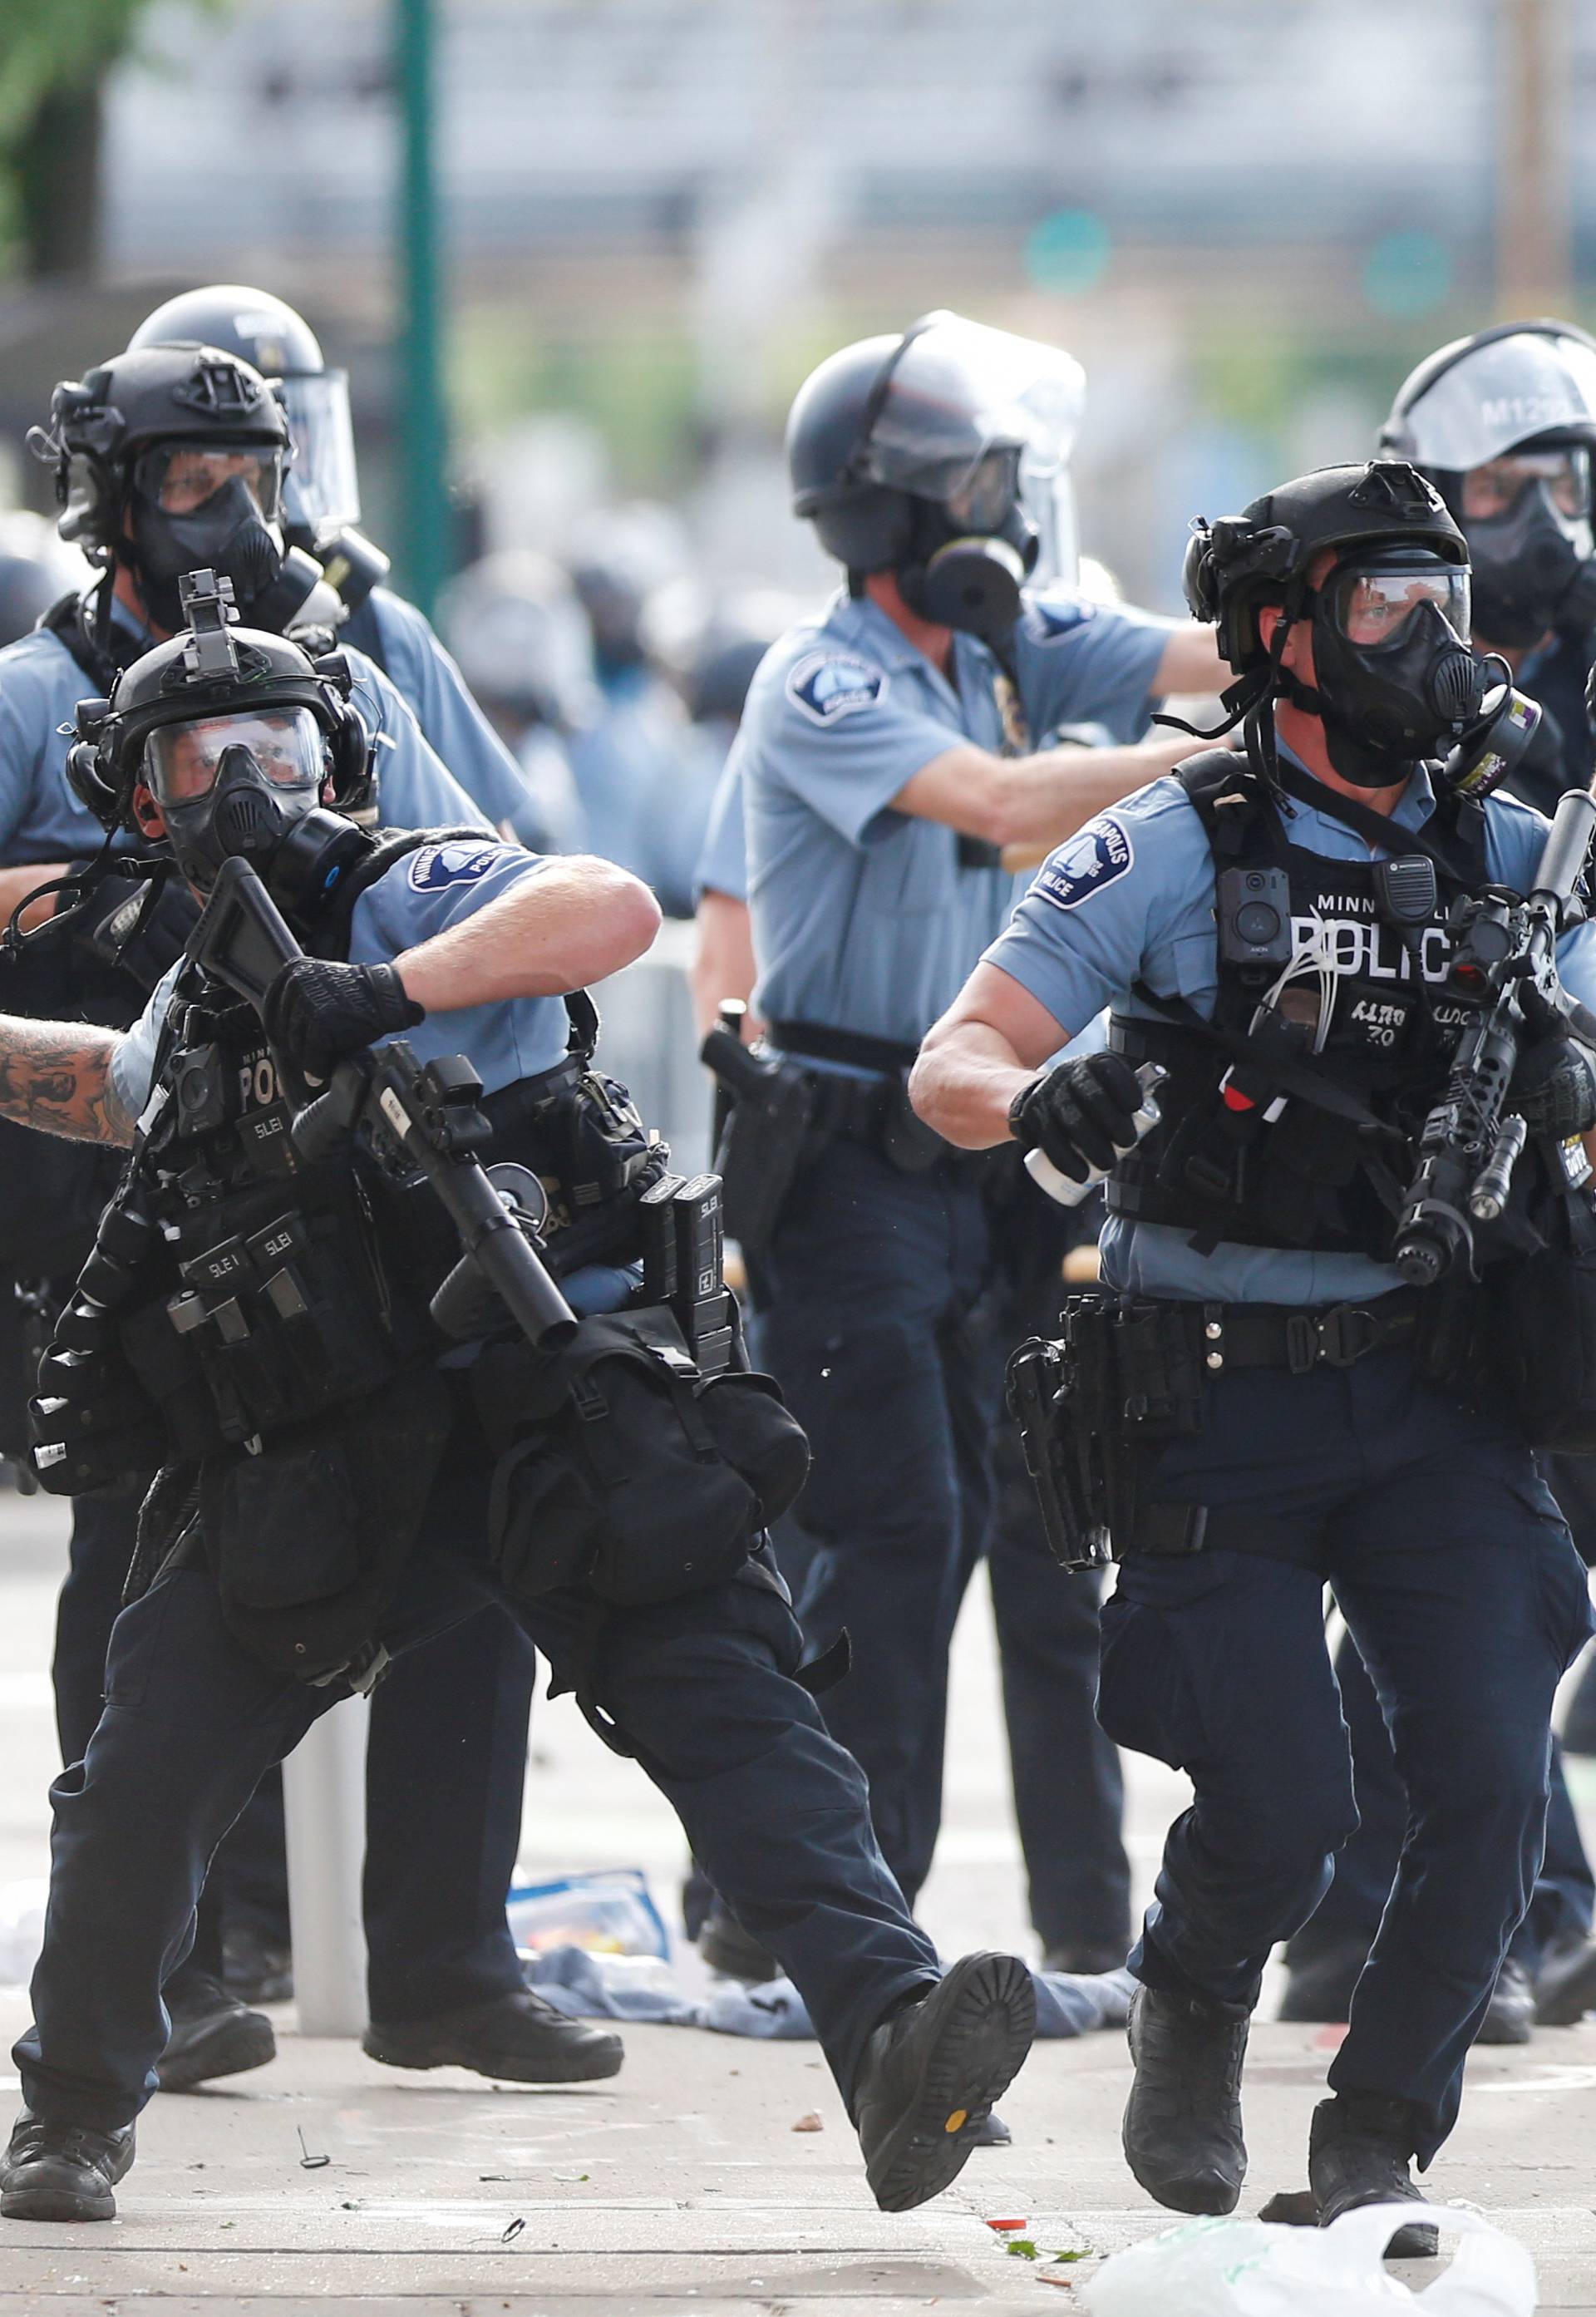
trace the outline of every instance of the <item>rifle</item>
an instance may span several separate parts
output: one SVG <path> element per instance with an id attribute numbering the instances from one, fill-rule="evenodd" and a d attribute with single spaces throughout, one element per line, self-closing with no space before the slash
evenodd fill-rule
<path id="1" fill-rule="evenodd" d="M 1429 1287 L 1458 1266 L 1473 1266 L 1475 1225 L 1496 1221 L 1507 1204 L 1512 1175 L 1527 1140 L 1525 1122 L 1503 1110 L 1526 1033 L 1550 1015 L 1560 1015 L 1585 1042 L 1596 1047 L 1596 1020 L 1560 986 L 1556 945 L 1563 919 L 1586 864 L 1596 824 L 1596 798 L 1573 790 L 1560 799 L 1528 898 L 1494 887 L 1464 907 L 1449 976 L 1450 990 L 1479 1009 L 1459 1040 L 1445 1090 L 1424 1123 L 1417 1169 L 1404 1200 L 1394 1242 L 1394 1261 L 1409 1284 Z"/>
<path id="2" fill-rule="evenodd" d="M 422 1066 L 406 1042 L 394 1040 L 359 1051 L 339 1063 L 325 1088 L 298 1106 L 290 1129 L 295 1152 L 306 1165 L 319 1163 L 356 1133 L 366 1139 L 379 1157 L 396 1158 L 424 1176 L 459 1235 L 465 1262 L 486 1279 L 531 1343 L 549 1352 L 574 1337 L 579 1322 L 522 1227 L 522 1212 L 474 1156 L 492 1130 L 477 1106 L 482 1083 L 465 1057 L 445 1056 Z M 263 1018 L 266 995 L 278 971 L 305 954 L 257 873 L 236 855 L 225 861 L 187 948 L 188 959 L 246 1001 Z M 434 1300 L 434 1311 L 457 1278 L 453 1274 Z"/>

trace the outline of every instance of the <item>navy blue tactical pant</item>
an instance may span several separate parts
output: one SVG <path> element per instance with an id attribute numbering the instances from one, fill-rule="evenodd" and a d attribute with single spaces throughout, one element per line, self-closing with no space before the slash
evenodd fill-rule
<path id="1" fill-rule="evenodd" d="M 1371 1946 L 1395 1877 L 1408 1817 L 1406 1801 L 1378 1697 L 1355 1646 L 1348 1636 L 1336 1654 L 1335 1669 L 1351 1742 L 1360 1827 L 1336 1860 L 1334 1882 L 1310 1922 L 1292 1942 L 1291 1960 L 1301 1962 L 1331 1947 Z M 1561 1750 L 1554 1740 L 1545 1855 L 1528 1910 L 1508 1950 L 1534 1978 L 1549 1947 L 1589 1934 L 1596 1891 L 1563 1770 Z"/>
<path id="2" fill-rule="evenodd" d="M 55 1782 L 51 1884 L 44 1946 L 32 1983 L 34 2022 L 13 2049 L 28 2104 L 39 2114 L 104 2130 L 127 2123 L 147 2099 L 168 2025 L 160 1990 L 190 1946 L 196 1902 L 212 1855 L 263 1775 L 340 1695 L 267 1672 L 227 1632 L 208 1573 L 170 1574 L 117 1619 L 107 1664 L 107 1704 L 83 1759 Z M 597 1640 L 594 1692 L 682 1820 L 697 1856 L 745 1926 L 777 1955 L 803 1994 L 829 2062 L 846 2096 L 868 2034 L 896 2000 L 937 1975 L 936 1954 L 910 1917 L 871 1835 L 864 1780 L 792 1675 L 800 1659 L 799 1632 L 772 1569 L 654 1609 L 615 1613 Z M 434 1487 L 419 1544 L 381 1635 L 395 1652 L 419 1644 L 502 1596 L 484 1558 L 488 1454 L 462 1442 Z M 513 1609 L 558 1678 L 571 1674 L 590 1625 L 586 1601 L 566 1593 Z M 499 1883 L 496 1897 L 499 1984 L 506 1991 L 522 1984 Z"/>
<path id="3" fill-rule="evenodd" d="M 1100 1718 L 1119 1741 L 1187 1770 L 1196 1798 L 1172 1829 L 1133 1968 L 1146 1982 L 1251 2007 L 1271 1947 L 1309 1919 L 1356 1824 L 1348 1740 L 1322 1626 L 1322 1581 L 1328 1577 L 1378 1691 L 1407 1799 L 1407 1835 L 1392 1891 L 1329 2081 L 1415 2103 L 1420 2161 L 1427 2165 L 1456 2119 L 1464 2062 L 1542 1862 L 1554 1688 L 1592 1629 L 1584 1570 L 1529 1451 L 1494 1418 L 1417 1379 L 1407 1350 L 1392 1346 L 1343 1370 L 1237 1372 L 1210 1381 L 1200 1436 L 1164 1451 L 1147 1478 L 1152 1495 L 1234 1509 L 1294 1561 L 1237 1549 L 1127 1560 L 1104 1612 Z"/>
<path id="4" fill-rule="evenodd" d="M 488 2000 L 504 1990 L 503 1910 L 519 1847 L 528 1722 L 535 1675 L 535 1652 L 518 1625 L 495 1606 L 486 1606 L 397 1664 L 373 1696 L 367 1759 L 367 1842 L 362 1888 L 370 2014 L 384 2025 L 404 2022 Z M 63 1762 L 80 1762 L 102 1713 L 108 1646 L 133 1548 L 137 1497 L 76 1499 L 69 1571 L 59 1601 L 53 1674 Z M 236 1888 L 265 1928 L 286 1928 L 286 1878 L 280 1784 L 272 1772 L 218 1851 L 200 1910 L 190 1966 L 220 1977 L 222 1922 L 232 1913 Z"/>
<path id="5" fill-rule="evenodd" d="M 992 1457 L 1007 1344 L 994 1338 L 991 1305 L 997 1285 L 987 1203 L 968 1172 L 946 1164 L 909 1176 L 857 1142 L 837 1140 L 797 1185 L 762 1269 L 761 1350 L 810 1438 L 815 1463 L 798 1511 L 812 1553 L 798 1610 L 813 1646 L 824 1648 L 845 1627 L 852 1642 L 853 1670 L 824 1697 L 827 1724 L 865 1768 L 881 1850 L 912 1904 L 929 1873 L 941 1819 L 949 1644 L 966 1582 L 988 1552 L 1020 1819 L 1038 1927 L 1045 1944 L 1114 1943 L 1125 1936 L 1127 1902 L 1113 1764 L 1091 1722 L 1095 1602 L 1048 1558 L 1035 1511 L 1012 1494 L 994 1525 Z"/>

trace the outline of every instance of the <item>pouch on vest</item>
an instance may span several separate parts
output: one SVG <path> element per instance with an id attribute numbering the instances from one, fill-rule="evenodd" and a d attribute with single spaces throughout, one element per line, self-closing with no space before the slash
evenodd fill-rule
<path id="1" fill-rule="evenodd" d="M 795 1499 L 807 1472 L 808 1444 L 772 1379 L 740 1368 L 706 1378 L 692 1362 L 674 1315 L 661 1306 L 584 1320 L 576 1339 L 551 1359 L 521 1345 L 490 1346 L 468 1371 L 478 1415 L 496 1454 L 489 1515 L 489 1545 L 501 1578 L 512 1593 L 527 1599 L 566 1587 L 586 1587 L 602 1601 L 628 1607 L 664 1601 L 734 1577 L 763 1532 Z"/>
<path id="2" fill-rule="evenodd" d="M 240 1643 L 269 1668 L 311 1681 L 324 1680 L 347 1667 L 367 1645 L 408 1559 L 455 1417 L 446 1380 L 431 1369 L 397 1375 L 379 1394 L 283 1432 L 254 1455 L 231 1451 L 206 1458 L 200 1470 L 200 1509 L 206 1556 L 217 1583 L 224 1620 Z"/>

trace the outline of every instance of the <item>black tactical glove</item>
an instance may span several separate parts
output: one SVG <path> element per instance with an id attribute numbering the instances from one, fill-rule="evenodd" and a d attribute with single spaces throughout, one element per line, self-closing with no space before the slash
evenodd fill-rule
<path id="1" fill-rule="evenodd" d="M 1561 1140 L 1585 1133 L 1596 1126 L 1596 1059 L 1579 1040 L 1567 1033 L 1544 1038 L 1521 1053 L 1509 1090 L 1508 1106 L 1524 1118 L 1532 1135 L 1549 1135 Z"/>
<path id="2" fill-rule="evenodd" d="M 153 897 L 149 880 L 131 880 L 113 872 L 103 876 L 81 905 L 73 908 L 69 920 L 70 938 L 80 953 L 98 964 L 121 968 L 145 990 L 151 990 L 183 953 L 201 911 L 197 898 L 182 880 L 170 872 L 156 882 Z M 69 865 L 73 877 L 83 875 L 90 864 L 76 861 Z"/>
<path id="3" fill-rule="evenodd" d="M 406 994 L 397 971 L 392 965 L 350 965 L 306 957 L 283 965 L 266 993 L 265 1024 L 269 1042 L 303 1076 L 325 1081 L 341 1059 L 383 1036 L 411 1027 L 424 1019 L 424 1009 Z"/>
<path id="4" fill-rule="evenodd" d="M 1022 1087 L 1010 1106 L 1009 1122 L 1014 1136 L 1025 1149 L 1039 1148 L 1059 1171 L 1077 1182 L 1084 1182 L 1092 1169 L 1106 1172 L 1139 1137 L 1135 1114 L 1142 1107 L 1143 1091 L 1131 1067 L 1119 1055 L 1101 1052 L 1081 1058 L 1067 1058 Z"/>

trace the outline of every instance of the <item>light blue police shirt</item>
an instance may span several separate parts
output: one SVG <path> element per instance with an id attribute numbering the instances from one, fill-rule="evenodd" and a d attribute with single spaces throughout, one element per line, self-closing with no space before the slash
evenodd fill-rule
<path id="1" fill-rule="evenodd" d="M 891 809 L 890 801 L 927 763 L 964 741 L 997 754 L 1003 743 L 993 658 L 973 636 L 956 634 L 951 683 L 872 601 L 838 595 L 819 620 L 799 623 L 770 651 L 755 675 L 730 761 L 744 783 L 751 913 L 760 977 L 753 1001 L 764 1018 L 810 1022 L 913 1046 L 952 1000 L 984 947 L 998 934 L 1016 897 L 1014 876 L 999 869 L 959 867 L 957 831 Z M 1058 724 L 1097 720 L 1127 742 L 1145 730 L 1157 670 L 1176 623 L 1073 595 L 1051 595 L 1030 603 L 1013 633 L 1016 675 L 1032 746 L 1041 747 Z"/>
<path id="2" fill-rule="evenodd" d="M 696 905 L 706 890 L 713 890 L 746 903 L 748 894 L 745 822 L 741 761 L 734 747 L 722 768 L 711 803 L 704 836 L 693 878 L 693 899 Z"/>
<path id="3" fill-rule="evenodd" d="M 72 723 L 77 702 L 92 693 L 91 680 L 60 639 L 49 631 L 36 630 L 0 649 L 0 863 L 14 865 L 84 856 L 98 850 L 105 832 L 71 791 L 65 774 L 70 736 L 58 729 Z M 348 655 L 353 679 L 352 702 L 376 739 L 382 819 L 393 827 L 415 828 L 482 824 L 484 818 L 423 738 L 414 716 L 396 688 L 371 662 L 352 649 Z"/>
<path id="4" fill-rule="evenodd" d="M 378 586 L 367 600 L 379 642 L 381 666 L 412 711 L 427 742 L 455 779 L 495 827 L 507 823 L 521 835 L 531 801 L 528 783 L 511 751 L 496 734 L 468 687 L 459 667 L 420 609 L 386 587 Z M 426 826 L 424 820 L 391 825 Z"/>
<path id="5" fill-rule="evenodd" d="M 486 905 L 545 871 L 547 858 L 486 837 L 422 846 L 399 859 L 358 900 L 352 914 L 349 962 L 357 964 L 389 963 L 406 951 L 473 916 Z M 447 1054 L 463 1053 L 474 1066 L 487 1093 L 555 1067 L 565 1055 L 569 1024 L 560 997 L 518 998 L 433 1014 L 403 1034 L 423 1063 Z M 143 1014 L 114 1050 L 110 1071 L 116 1096 L 136 1117 L 147 1101 L 159 1033 L 179 969 L 174 966 L 156 988 Z"/>
<path id="6" fill-rule="evenodd" d="M 1199 818 L 1176 778 L 1164 777 L 1098 817 L 1052 854 L 986 957 L 1039 1001 L 1071 1039 L 1110 1006 L 1136 1016 L 1152 1013 L 1129 994 L 1137 979 L 1160 996 L 1180 995 L 1209 1018 L 1218 995 L 1214 861 Z M 1263 1249 L 1222 1242 L 1208 1257 L 1196 1254 L 1185 1230 L 1110 1215 L 1101 1240 L 1103 1277 L 1119 1290 L 1164 1297 L 1304 1305 L 1366 1299 L 1403 1284 L 1395 1267 L 1360 1255 Z M 1531 809 L 1499 793 L 1485 804 L 1487 878 L 1521 891 L 1529 890 L 1549 824 Z M 1340 822 L 1289 798 L 1279 804 L 1293 845 L 1332 858 L 1356 861 L 1388 858 Z M 1565 985 L 1588 1006 L 1596 997 L 1596 923 L 1571 930 L 1558 945 Z M 1404 828 L 1421 828 L 1436 810 L 1430 775 L 1421 767 L 1395 808 L 1392 819 Z"/>

